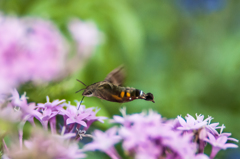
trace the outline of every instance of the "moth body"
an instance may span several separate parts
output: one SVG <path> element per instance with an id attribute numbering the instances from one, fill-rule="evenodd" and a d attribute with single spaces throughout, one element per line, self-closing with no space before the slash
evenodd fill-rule
<path id="1" fill-rule="evenodd" d="M 87 86 L 82 95 L 87 97 L 91 97 L 94 96 L 108 101 L 122 103 L 131 101 L 137 99 L 143 99 L 148 101 L 152 101 L 154 104 L 154 98 L 152 93 L 145 93 L 141 90 L 133 88 L 121 86 L 122 82 L 123 82 L 124 76 L 122 71 L 122 67 L 121 67 L 114 70 L 110 73 L 109 74 L 104 81 L 98 82 L 91 85 Z"/>

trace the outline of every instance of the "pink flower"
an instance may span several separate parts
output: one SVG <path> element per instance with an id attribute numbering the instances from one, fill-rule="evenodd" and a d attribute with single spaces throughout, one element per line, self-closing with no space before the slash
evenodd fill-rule
<path id="1" fill-rule="evenodd" d="M 87 125 L 85 121 L 83 120 L 90 115 L 90 112 L 81 113 L 75 106 L 68 106 L 65 112 L 65 114 L 68 118 L 67 117 L 66 123 L 67 125 L 70 124 L 76 123 L 81 125 L 85 127 L 87 127 Z"/>
<path id="2" fill-rule="evenodd" d="M 14 122 L 20 122 L 21 120 L 22 112 L 18 111 L 16 111 L 12 108 L 8 106 L 9 107 L 1 108 L 0 106 L 0 120 Z"/>
<path id="3" fill-rule="evenodd" d="M 56 130 L 56 115 L 60 114 L 63 115 L 65 115 L 61 113 L 64 111 L 61 104 L 66 101 L 64 100 L 55 100 L 52 102 L 50 102 L 50 100 L 48 96 L 47 97 L 47 102 L 43 104 L 44 103 L 39 103 L 38 106 L 37 105 L 39 112 L 40 110 L 42 114 L 41 114 L 38 116 L 39 120 L 42 124 L 45 129 L 49 128 L 48 127 L 48 122 L 50 122 L 51 131 L 54 133 Z"/>
<path id="4" fill-rule="evenodd" d="M 59 99 L 52 101 L 54 102 L 50 102 L 50 100 L 48 96 L 47 97 L 46 96 L 47 102 L 43 104 L 44 103 L 38 103 L 37 109 L 38 108 L 42 113 L 41 120 L 47 121 L 51 118 L 57 115 L 58 114 L 63 114 L 61 113 L 65 110 L 63 109 L 61 104 L 67 100 L 63 99 L 65 100 L 57 100 Z"/>
<path id="5" fill-rule="evenodd" d="M 207 130 L 213 134 L 215 134 L 215 135 L 219 133 L 215 130 L 220 127 L 216 127 L 220 124 L 218 123 L 211 123 L 210 125 L 210 123 L 213 118 L 210 116 L 204 120 L 204 115 L 201 115 L 200 113 L 199 117 L 196 113 L 197 120 L 195 120 L 199 123 L 203 122 L 207 122 L 207 125 L 205 126 Z"/>
<path id="6" fill-rule="evenodd" d="M 219 150 L 220 151 L 222 149 L 224 150 L 228 148 L 237 148 L 239 147 L 235 144 L 230 143 L 226 143 L 228 139 L 228 137 L 224 135 L 218 136 L 220 137 L 215 137 L 215 136 L 208 132 L 207 135 L 208 133 L 208 138 L 205 139 L 205 141 L 206 141 L 212 145 L 212 151 L 210 157 L 211 159 L 215 157 Z"/>
<path id="7" fill-rule="evenodd" d="M 25 140 L 24 142 L 25 148 L 24 146 L 22 150 L 17 147 L 18 144 L 14 144 L 15 147 L 12 147 L 8 153 L 7 153 L 10 158 L 17 158 L 21 159 L 30 158 L 44 158 L 63 159 L 73 159 L 84 158 L 85 156 L 79 148 L 77 143 L 75 142 L 70 141 L 69 138 L 73 136 L 73 134 L 66 135 L 61 137 L 54 135 L 47 134 L 44 132 L 36 129 L 29 140 Z"/>
<path id="8" fill-rule="evenodd" d="M 126 115 L 126 109 L 121 110 L 123 117 L 118 116 L 114 116 L 113 122 L 122 124 L 122 127 L 119 128 L 119 134 L 123 139 L 123 149 L 129 153 L 135 155 L 135 158 L 158 158 L 164 156 L 167 158 L 182 158 L 188 156 L 189 159 L 194 157 L 196 152 L 197 148 L 195 143 L 191 142 L 193 138 L 193 134 L 186 134 L 182 135 L 181 131 L 177 131 L 170 125 L 174 122 L 168 122 L 161 118 L 161 115 L 151 110 L 150 109 L 149 113 L 145 112 L 138 114 Z M 168 151 L 165 150 L 170 150 L 170 154 Z"/>
<path id="9" fill-rule="evenodd" d="M 12 105 L 16 107 L 25 107 L 23 106 L 27 105 L 27 100 L 26 93 L 24 93 L 20 98 L 20 96 L 17 90 L 15 89 L 14 89 L 11 91 L 12 95 L 9 99 L 10 100 L 11 100 Z"/>
<path id="10" fill-rule="evenodd" d="M 110 157 L 114 159 L 118 159 L 120 158 L 117 152 L 113 146 L 121 140 L 121 137 L 117 135 L 116 136 L 117 129 L 116 127 L 112 127 L 105 132 L 103 132 L 99 130 L 95 130 L 93 133 L 93 142 L 89 143 L 83 147 L 84 151 L 89 151 L 100 150 L 104 152 L 110 156 Z"/>
<path id="11" fill-rule="evenodd" d="M 0 93 L 8 93 L 9 89 L 17 86 L 20 84 L 31 80 L 36 81 L 46 81 L 51 80 L 57 77 L 61 71 L 64 65 L 65 58 L 68 51 L 67 45 L 63 37 L 56 27 L 49 21 L 38 18 L 20 18 L 0 15 L 0 71 Z"/>
<path id="12" fill-rule="evenodd" d="M 79 109 L 79 112 L 82 113 L 89 113 L 89 116 L 86 117 L 86 120 L 89 121 L 100 121 L 101 123 L 105 123 L 104 122 L 103 120 L 107 119 L 107 117 L 97 116 L 96 117 L 97 112 L 101 109 L 99 107 L 99 109 L 96 107 L 97 108 L 93 107 L 87 108 L 83 105 L 81 105 Z M 80 103 L 78 102 L 77 104 L 79 105 Z"/>
<path id="13" fill-rule="evenodd" d="M 20 111 L 22 112 L 22 116 L 21 118 L 23 122 L 27 121 L 27 120 L 31 122 L 33 125 L 33 117 L 37 117 L 35 118 L 40 119 L 41 113 L 39 113 L 35 104 L 36 103 L 27 103 L 27 99 L 26 94 L 25 92 L 21 97 L 16 89 L 12 90 L 12 95 L 9 99 L 11 100 L 11 105 L 15 110 Z"/>
<path id="14" fill-rule="evenodd" d="M 82 55 L 82 58 L 88 58 L 94 50 L 98 44 L 100 44 L 102 40 L 102 35 L 95 24 L 91 21 L 87 21 L 85 22 L 78 19 L 74 19 L 71 21 L 70 22 L 68 27 L 71 34 L 77 45 L 77 49 L 79 53 L 79 55 Z"/>
<path id="15" fill-rule="evenodd" d="M 180 126 L 176 129 L 181 130 L 195 130 L 207 125 L 207 121 L 206 120 L 202 121 L 196 120 L 190 115 L 188 113 L 186 117 L 185 116 L 186 120 L 186 121 L 180 116 L 177 117 L 178 120 L 181 126 Z"/>
<path id="16" fill-rule="evenodd" d="M 117 127 L 112 127 L 105 132 L 103 132 L 99 130 L 95 130 L 93 133 L 93 142 L 89 143 L 90 144 L 85 145 L 84 149 L 87 150 L 96 150 L 96 149 L 104 151 L 107 150 L 113 146 L 121 140 L 121 137 L 115 134 L 117 133 Z"/>
<path id="17" fill-rule="evenodd" d="M 96 114 L 100 109 L 95 108 L 93 107 L 89 108 L 85 108 L 85 106 L 83 105 L 80 106 L 79 110 L 76 108 L 79 106 L 80 102 L 77 102 L 77 106 L 73 106 L 69 104 L 65 104 L 67 107 L 67 109 L 63 111 L 66 117 L 66 124 L 72 124 L 76 123 L 85 127 L 84 130 L 87 130 L 89 127 L 93 122 L 99 120 L 97 121 L 103 122 L 104 119 L 106 119 L 106 117 L 100 117 L 96 116 Z"/>

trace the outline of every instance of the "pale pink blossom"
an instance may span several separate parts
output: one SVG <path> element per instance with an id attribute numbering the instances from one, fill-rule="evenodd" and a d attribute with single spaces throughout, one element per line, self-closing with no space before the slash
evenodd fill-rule
<path id="1" fill-rule="evenodd" d="M 77 46 L 77 50 L 79 54 L 82 58 L 86 58 L 90 57 L 91 53 L 95 50 L 96 46 L 97 46 L 102 42 L 103 38 L 103 33 L 100 32 L 96 25 L 93 21 L 82 21 L 78 19 L 74 19 L 70 21 L 68 27 L 71 34 Z"/>

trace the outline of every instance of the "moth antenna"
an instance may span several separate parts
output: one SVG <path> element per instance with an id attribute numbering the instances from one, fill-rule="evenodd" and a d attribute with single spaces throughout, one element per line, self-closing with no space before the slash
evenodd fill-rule
<path id="1" fill-rule="evenodd" d="M 75 92 L 76 93 L 80 92 L 81 91 L 86 89 L 84 88 L 82 89 L 81 89 Z"/>
<path id="2" fill-rule="evenodd" d="M 82 103 L 85 96 L 84 95 L 79 105 L 77 110 L 79 110 L 80 107 Z"/>
<path id="3" fill-rule="evenodd" d="M 86 86 L 83 82 L 77 79 L 76 80 L 81 83 L 85 86 Z"/>

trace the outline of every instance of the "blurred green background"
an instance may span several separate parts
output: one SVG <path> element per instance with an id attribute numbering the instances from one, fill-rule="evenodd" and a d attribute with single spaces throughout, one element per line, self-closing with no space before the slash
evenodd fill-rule
<path id="1" fill-rule="evenodd" d="M 84 99 L 84 106 L 99 106 L 101 110 L 98 115 L 104 115 L 111 118 L 114 114 L 120 114 L 119 108 L 126 105 L 128 113 L 137 113 L 149 109 L 153 109 L 159 112 L 163 117 L 174 118 L 178 115 L 184 116 L 188 113 L 192 115 L 196 113 L 214 117 L 213 122 L 218 122 L 226 126 L 225 132 L 231 132 L 233 137 L 240 139 L 240 87 L 239 83 L 240 79 L 240 1 L 235 0 L 175 0 L 171 1 L 151 0 L 147 1 L 141 0 L 122 0 L 116 1 L 107 0 L 0 0 L 0 10 L 6 14 L 22 16 L 35 16 L 50 19 L 55 23 L 70 42 L 67 30 L 67 22 L 74 17 L 83 20 L 91 20 L 95 22 L 99 29 L 105 36 L 105 42 L 99 46 L 85 65 L 72 75 L 60 81 L 54 81 L 47 85 L 35 88 L 30 82 L 20 87 L 20 93 L 26 92 L 32 102 L 46 102 L 46 94 L 52 99 L 64 99 L 68 101 L 81 100 L 81 93 L 75 94 L 76 90 L 85 87 L 75 80 L 79 79 L 88 85 L 103 80 L 109 72 L 123 63 L 127 73 L 126 86 L 134 87 L 154 94 L 156 104 L 142 100 L 136 100 L 132 102 L 121 104 L 104 101 L 94 97 Z M 218 154 L 218 158 L 235 158 L 239 153 L 239 149 L 222 151 Z M 96 124 L 97 128 L 106 129 L 107 125 Z"/>

